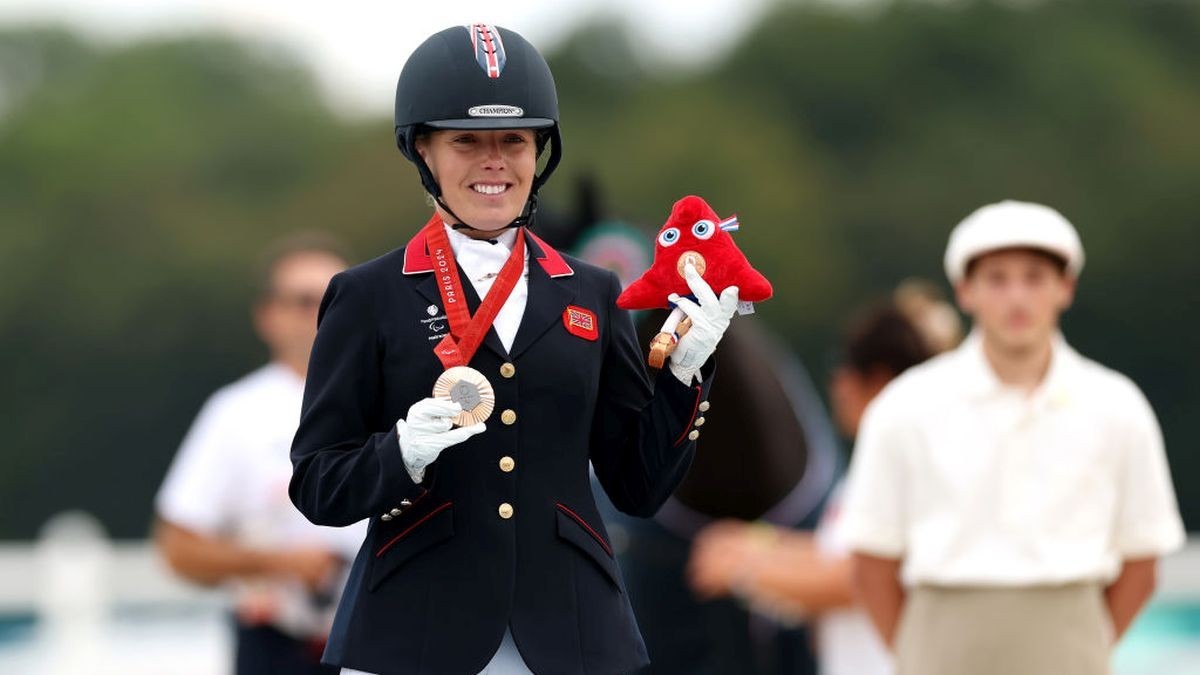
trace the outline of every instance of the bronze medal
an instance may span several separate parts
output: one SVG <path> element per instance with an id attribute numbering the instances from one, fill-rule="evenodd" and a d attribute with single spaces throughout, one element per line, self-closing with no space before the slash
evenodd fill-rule
<path id="1" fill-rule="evenodd" d="M 495 393 L 490 383 L 483 374 L 473 368 L 465 366 L 458 366 L 447 369 L 436 381 L 432 393 L 434 398 L 458 403 L 464 410 L 453 420 L 456 426 L 468 426 L 487 420 L 495 406 Z"/>

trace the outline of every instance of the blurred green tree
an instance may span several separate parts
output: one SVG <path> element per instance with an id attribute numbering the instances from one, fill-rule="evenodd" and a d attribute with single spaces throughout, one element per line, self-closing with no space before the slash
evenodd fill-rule
<path id="1" fill-rule="evenodd" d="M 710 73 L 646 72 L 630 80 L 630 69 L 591 68 L 596 43 L 628 51 L 629 39 L 570 40 L 555 62 L 574 150 L 567 164 L 588 161 L 619 198 L 622 212 L 648 224 L 660 223 L 670 199 L 691 191 L 713 198 L 718 210 L 740 211 L 745 228 L 738 238 L 779 290 L 761 312 L 816 369 L 851 306 L 915 273 L 942 281 L 941 258 L 950 228 L 977 206 L 1010 197 L 1055 205 L 1080 228 L 1089 259 L 1075 306 L 1065 317 L 1065 332 L 1082 352 L 1133 377 L 1148 394 L 1162 422 L 1186 522 L 1200 527 L 1200 461 L 1188 449 L 1198 434 L 1200 362 L 1188 349 L 1196 323 L 1200 267 L 1189 260 L 1200 247 L 1195 183 L 1200 174 L 1200 80 L 1200 5 L 1178 1 L 1081 0 L 1058 2 L 883 3 L 858 11 L 817 3 L 782 3 Z M 606 59 L 631 64 L 636 57 Z"/>
<path id="2" fill-rule="evenodd" d="M 122 48 L 96 49 L 59 30 L 0 33 L 6 108 L 0 121 L 0 255 L 5 284 L 0 285 L 0 353 L 4 354 L 5 385 L 0 402 L 7 434 L 5 471 L 0 471 L 0 536 L 29 536 L 56 510 L 75 506 L 96 512 L 119 535 L 141 534 L 147 523 L 149 500 L 195 408 L 213 388 L 254 365 L 261 353 L 249 330 L 248 309 L 256 255 L 266 241 L 287 230 L 318 225 L 307 219 L 288 222 L 284 205 L 329 178 L 355 146 L 355 130 L 331 116 L 307 74 L 281 50 L 212 37 L 142 43 Z"/>

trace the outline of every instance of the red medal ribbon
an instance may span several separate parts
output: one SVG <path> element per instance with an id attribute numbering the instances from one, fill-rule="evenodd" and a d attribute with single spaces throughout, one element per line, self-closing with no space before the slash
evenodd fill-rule
<path id="1" fill-rule="evenodd" d="M 525 228 L 518 228 L 514 246 L 493 285 L 487 293 L 476 313 L 472 316 L 467 304 L 450 241 L 441 218 L 436 213 L 425 227 L 425 238 L 445 310 L 450 324 L 450 333 L 439 342 L 434 351 L 445 368 L 467 365 L 479 347 L 503 305 L 511 294 L 524 270 L 525 256 Z"/>

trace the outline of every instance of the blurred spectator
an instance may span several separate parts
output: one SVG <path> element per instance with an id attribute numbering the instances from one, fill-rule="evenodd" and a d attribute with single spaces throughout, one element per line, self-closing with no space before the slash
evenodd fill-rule
<path id="1" fill-rule="evenodd" d="M 1108 673 L 1111 649 L 1152 593 L 1158 557 L 1181 546 L 1184 538 L 1158 425 L 1148 402 L 1132 381 L 1076 353 L 1058 331 L 1059 315 L 1071 305 L 1084 253 L 1075 228 L 1053 208 L 1009 201 L 980 208 L 956 227 L 948 244 L 944 263 L 961 308 L 974 318 L 974 332 L 959 348 L 917 367 L 887 386 L 865 413 L 852 462 L 843 516 L 843 535 L 854 553 L 854 580 L 875 625 L 895 651 L 898 672 L 926 675 L 1043 675 Z"/>
<path id="2" fill-rule="evenodd" d="M 865 613 L 853 606 L 849 551 L 836 528 L 844 486 L 838 485 L 829 499 L 815 535 L 759 523 L 725 520 L 708 527 L 696 540 L 689 568 L 692 585 L 697 593 L 708 598 L 735 594 L 762 611 L 795 619 L 816 616 L 818 671 L 824 675 L 885 675 L 892 672 L 891 658 L 876 636 Z M 831 410 L 841 433 L 853 439 L 865 407 L 886 384 L 908 368 L 929 357 L 929 341 L 894 304 L 881 302 L 856 315 L 843 336 L 841 362 L 832 373 L 830 387 Z M 929 308 L 938 311 L 937 300 L 930 300 Z"/>
<path id="3" fill-rule="evenodd" d="M 836 436 L 820 397 L 802 364 L 755 317 L 745 316 L 732 324 L 718 351 L 722 373 L 714 382 L 708 401 L 720 414 L 706 418 L 701 448 L 681 485 L 652 519 L 629 519 L 598 499 L 625 575 L 630 599 L 652 660 L 638 675 L 803 675 L 816 673 L 808 626 L 759 613 L 734 600 L 698 598 L 690 588 L 686 571 L 694 537 L 715 522 L 730 518 L 756 519 L 782 527 L 812 530 L 837 471 Z M 643 318 L 643 344 L 648 344 L 662 322 L 662 313 L 648 312 Z"/>
<path id="4" fill-rule="evenodd" d="M 292 506 L 286 490 L 291 476 L 289 448 L 299 420 L 304 378 L 315 333 L 317 309 L 330 278 L 347 266 L 338 246 L 319 234 L 295 236 L 276 245 L 264 259 L 259 296 L 252 312 L 256 331 L 269 350 L 271 362 L 216 392 L 204 405 L 182 445 L 157 496 L 154 541 L 171 567 L 185 578 L 203 585 L 229 584 L 235 592 L 237 675 L 336 673 L 337 669 L 319 665 L 319 660 L 348 557 L 353 557 L 364 535 L 363 523 L 341 530 L 313 526 Z"/>

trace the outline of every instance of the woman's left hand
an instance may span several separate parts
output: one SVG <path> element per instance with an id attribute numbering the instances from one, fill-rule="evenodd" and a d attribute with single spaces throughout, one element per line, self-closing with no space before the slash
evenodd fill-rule
<path id="1" fill-rule="evenodd" d="M 670 370 L 683 383 L 690 386 L 696 373 L 712 354 L 729 325 L 732 316 L 737 309 L 739 289 L 734 285 L 723 290 L 719 298 L 702 278 L 693 265 L 689 262 L 685 267 L 684 278 L 699 303 L 673 293 L 667 298 L 691 319 L 692 326 L 681 338 L 670 358 Z"/>

